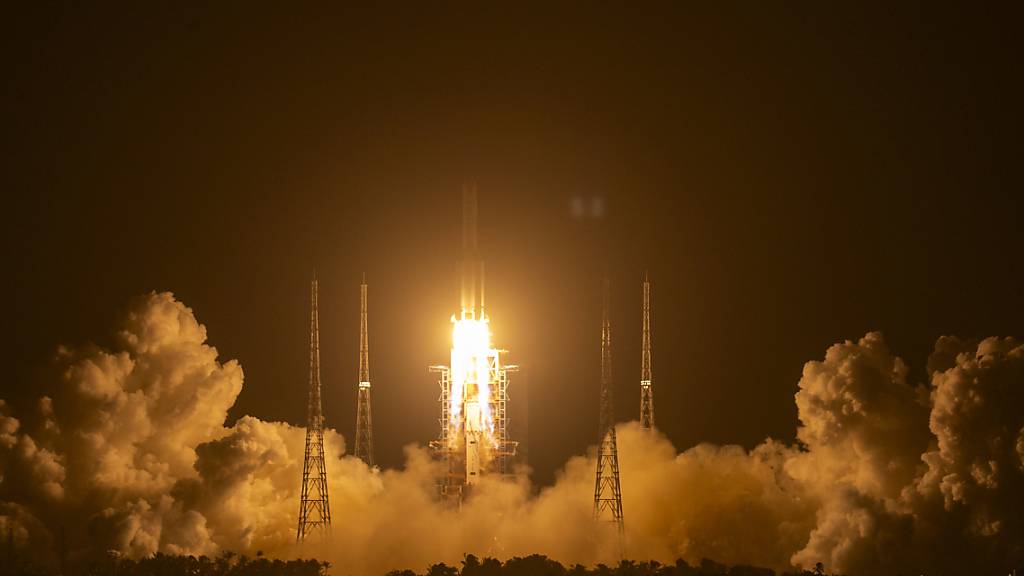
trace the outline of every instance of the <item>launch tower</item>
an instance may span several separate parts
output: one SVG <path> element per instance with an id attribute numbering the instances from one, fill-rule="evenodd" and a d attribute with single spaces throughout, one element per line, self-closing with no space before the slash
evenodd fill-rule
<path id="1" fill-rule="evenodd" d="M 655 426 L 653 395 L 652 374 L 651 332 L 650 325 L 650 281 L 647 273 L 645 271 L 643 285 L 642 324 L 642 352 L 641 383 L 641 407 L 640 418 L 641 426 L 645 429 L 651 429 Z"/>
<path id="2" fill-rule="evenodd" d="M 361 459 L 370 467 L 374 466 L 372 428 L 371 397 L 371 386 L 369 374 L 368 347 L 367 300 L 367 286 L 364 273 L 361 285 L 360 347 L 359 364 L 359 374 L 355 444 L 355 456 Z"/>
<path id="3" fill-rule="evenodd" d="M 297 534 L 297 541 L 302 542 L 310 532 L 329 528 L 331 522 L 323 442 L 323 421 L 321 397 L 318 314 L 318 281 L 315 273 L 311 285 L 310 373 L 309 378 L 307 423 L 299 516 Z"/>
<path id="4" fill-rule="evenodd" d="M 594 515 L 596 520 L 614 523 L 618 532 L 620 551 L 624 556 L 624 527 L 616 433 L 614 425 L 614 398 L 611 351 L 610 314 L 610 282 L 606 277 L 603 283 L 602 302 L 601 375 L 599 441 L 594 498 Z"/>
<path id="5" fill-rule="evenodd" d="M 484 265 L 479 256 L 477 245 L 477 201 L 475 184 L 466 183 L 463 188 L 462 257 L 458 264 L 460 311 L 451 318 L 453 325 L 450 365 L 431 366 L 430 370 L 439 374 L 441 412 L 439 438 L 430 444 L 444 464 L 444 475 L 439 481 L 442 498 L 455 506 L 460 502 L 466 489 L 477 483 L 483 474 L 508 474 L 517 449 L 517 443 L 509 439 L 507 410 L 509 374 L 518 367 L 501 363 L 502 350 L 495 348 L 491 341 L 490 318 L 486 316 L 484 306 Z"/>

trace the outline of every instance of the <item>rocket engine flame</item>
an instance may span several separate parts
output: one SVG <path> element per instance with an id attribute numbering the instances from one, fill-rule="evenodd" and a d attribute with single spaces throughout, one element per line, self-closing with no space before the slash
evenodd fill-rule
<path id="1" fill-rule="evenodd" d="M 492 388 L 499 365 L 499 351 L 492 346 L 489 319 L 485 317 L 456 319 L 453 315 L 453 324 L 451 358 L 451 386 L 449 426 L 457 433 L 465 423 L 466 433 L 480 433 L 490 446 L 496 446 L 493 414 L 491 408 Z"/>

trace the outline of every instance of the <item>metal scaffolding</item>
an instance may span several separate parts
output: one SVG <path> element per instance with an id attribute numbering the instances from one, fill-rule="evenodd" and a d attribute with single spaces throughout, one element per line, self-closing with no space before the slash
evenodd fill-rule
<path id="1" fill-rule="evenodd" d="M 438 374 L 439 400 L 441 407 L 438 439 L 429 442 L 433 452 L 443 463 L 443 476 L 439 479 L 438 488 L 442 499 L 457 509 L 465 493 L 465 488 L 469 483 L 466 473 L 465 428 L 464 424 L 452 421 L 451 371 L 449 366 L 435 365 L 429 367 L 430 372 Z M 489 458 L 482 473 L 509 476 L 513 474 L 513 466 L 519 443 L 510 439 L 508 432 L 509 419 L 507 408 L 509 399 L 508 388 L 510 379 L 509 374 L 518 370 L 516 365 L 502 365 L 495 360 L 491 365 L 491 381 L 497 384 L 489 405 L 494 422 L 493 443 L 485 448 Z"/>
<path id="2" fill-rule="evenodd" d="M 367 303 L 367 286 L 364 274 L 361 286 L 360 346 L 359 367 L 359 379 L 357 397 L 357 411 L 354 455 L 371 467 L 374 465 L 371 401 L 371 386 L 369 373 Z"/>
<path id="3" fill-rule="evenodd" d="M 655 427 L 653 392 L 652 371 L 652 361 L 650 317 L 650 297 L 651 287 L 648 275 L 645 271 L 643 284 L 642 327 L 642 352 L 641 383 L 641 407 L 640 418 L 641 426 L 645 429 L 651 429 Z"/>
<path id="4" fill-rule="evenodd" d="M 517 453 L 518 443 L 509 439 L 508 428 L 509 419 L 507 414 L 509 373 L 518 371 L 518 365 L 505 365 L 496 369 L 492 381 L 497 382 L 497 389 L 492 411 L 494 415 L 495 429 L 495 472 L 506 476 L 511 474 L 513 460 Z"/>
<path id="5" fill-rule="evenodd" d="M 318 316 L 318 281 L 314 272 L 311 289 L 310 369 L 308 395 L 307 421 L 299 516 L 297 532 L 297 541 L 302 542 L 310 532 L 328 530 L 331 520 L 323 441 L 323 420 L 321 391 Z"/>
<path id="6" fill-rule="evenodd" d="M 596 520 L 614 523 L 618 533 L 620 553 L 625 557 L 624 525 L 616 434 L 614 424 L 614 391 L 612 369 L 610 320 L 610 282 L 606 277 L 603 282 L 602 301 L 601 377 L 599 441 L 594 497 L 594 516 Z"/>
<path id="7" fill-rule="evenodd" d="M 453 507 L 457 507 L 461 504 L 463 487 L 465 483 L 464 463 L 457 449 L 455 436 L 451 426 L 451 389 L 450 370 L 448 366 L 434 365 L 429 368 L 431 372 L 439 373 L 439 378 L 441 413 L 439 420 L 440 433 L 437 439 L 429 443 L 436 456 L 443 462 L 443 470 L 442 475 L 438 480 L 438 490 L 443 501 Z"/>

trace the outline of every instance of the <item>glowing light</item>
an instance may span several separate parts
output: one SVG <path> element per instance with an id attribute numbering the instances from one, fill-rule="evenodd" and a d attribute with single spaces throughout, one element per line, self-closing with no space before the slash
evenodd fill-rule
<path id="1" fill-rule="evenodd" d="M 491 405 L 492 393 L 498 368 L 499 351 L 492 347 L 489 319 L 466 317 L 459 319 L 453 318 L 451 366 L 450 427 L 457 432 L 464 423 L 467 434 L 474 433 L 481 435 L 491 446 L 496 446 L 494 435 L 494 423 Z"/>

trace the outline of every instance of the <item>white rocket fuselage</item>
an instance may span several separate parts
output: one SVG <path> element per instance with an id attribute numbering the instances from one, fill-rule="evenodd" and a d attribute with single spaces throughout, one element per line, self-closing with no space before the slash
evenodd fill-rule
<path id="1" fill-rule="evenodd" d="M 452 350 L 453 401 L 452 413 L 455 417 L 453 438 L 458 449 L 464 450 L 466 484 L 474 484 L 478 481 L 487 457 L 487 447 L 492 431 L 489 385 L 490 365 L 495 352 L 486 340 L 477 340 L 477 338 L 486 338 L 486 320 L 481 320 L 455 328 L 476 346 L 467 346 L 462 342 Z"/>
<path id="2" fill-rule="evenodd" d="M 483 457 L 481 451 L 488 432 L 484 414 L 489 407 L 481 406 L 479 390 L 487 387 L 488 382 L 479 380 L 488 378 L 486 357 L 479 356 L 486 353 L 478 347 L 468 359 L 464 357 L 458 360 L 463 365 L 462 408 L 462 445 L 465 450 L 466 484 L 476 484 L 480 477 Z M 479 257 L 477 245 L 477 201 L 475 184 L 466 183 L 463 192 L 463 228 L 462 257 L 459 267 L 461 320 L 485 321 L 483 307 L 483 264 Z M 457 360 L 453 358 L 453 370 Z"/>
<path id="3" fill-rule="evenodd" d="M 466 402 L 465 413 L 465 441 L 466 483 L 471 485 L 476 483 L 479 479 L 481 466 L 481 450 L 483 443 L 482 416 L 479 401 Z"/>

